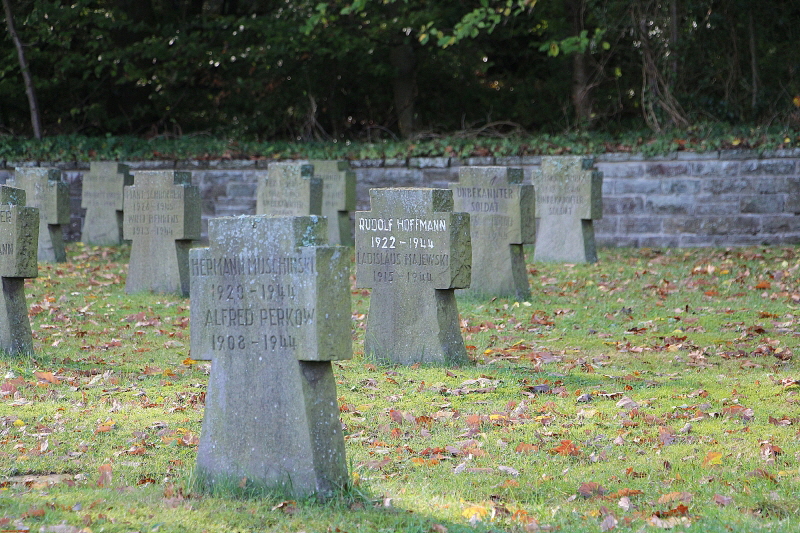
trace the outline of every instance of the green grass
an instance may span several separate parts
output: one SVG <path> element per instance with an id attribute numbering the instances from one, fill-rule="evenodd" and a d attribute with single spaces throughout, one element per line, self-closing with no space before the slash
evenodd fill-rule
<path id="1" fill-rule="evenodd" d="M 800 338 L 800 253 L 797 247 L 669 250 L 601 250 L 597 265 L 529 264 L 531 302 L 459 300 L 462 328 L 472 364 L 460 368 L 385 366 L 364 358 L 363 343 L 369 292 L 353 289 L 354 359 L 334 364 L 352 483 L 331 501 L 293 501 L 275 494 L 205 495 L 193 490 L 193 473 L 209 366 L 189 359 L 188 300 L 172 295 L 124 294 L 128 248 L 93 248 L 70 244 L 68 264 L 40 266 L 40 277 L 25 283 L 37 349 L 32 357 L 0 357 L 0 530 L 67 531 L 279 531 L 283 532 L 466 531 L 659 531 L 710 532 L 795 531 L 800 523 L 800 407 L 798 362 Z"/>

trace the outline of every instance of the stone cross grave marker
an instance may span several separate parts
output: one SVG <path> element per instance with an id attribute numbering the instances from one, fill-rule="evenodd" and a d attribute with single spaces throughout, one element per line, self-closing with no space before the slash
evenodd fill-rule
<path id="1" fill-rule="evenodd" d="M 26 168 L 15 168 L 15 178 L 8 184 L 25 190 L 28 206 L 37 208 L 40 216 L 40 229 L 38 233 L 38 260 L 44 262 L 66 262 L 66 255 L 62 225 L 70 224 L 70 212 L 68 184 L 62 180 L 62 172 L 55 168 Z"/>
<path id="2" fill-rule="evenodd" d="M 358 287 L 372 289 L 365 339 L 365 355 L 402 364 L 425 363 L 461 364 L 468 360 L 461 331 L 454 289 L 469 287 L 472 251 L 470 242 L 469 215 L 465 213 L 454 213 L 452 191 L 448 189 L 408 188 L 370 189 L 371 211 L 356 212 L 355 244 L 356 248 L 356 283 Z"/>
<path id="3" fill-rule="evenodd" d="M 338 244 L 348 246 L 354 246 L 353 229 L 353 224 L 350 217 L 350 212 L 355 210 L 356 204 L 356 177 L 347 161 L 333 161 L 314 160 L 310 161 L 314 168 L 314 176 L 322 180 L 323 186 L 321 214 L 328 218 L 328 244 Z"/>
<path id="4" fill-rule="evenodd" d="M 122 242 L 123 226 L 123 187 L 133 185 L 133 177 L 127 165 L 115 162 L 94 162 L 90 162 L 90 171 L 83 175 L 81 207 L 86 209 L 82 230 L 82 242 L 95 245 L 118 245 Z"/>
<path id="5" fill-rule="evenodd" d="M 260 177 L 257 186 L 257 197 L 256 214 L 263 214 L 271 216 L 289 216 L 320 215 L 322 208 L 322 181 L 314 175 L 314 167 L 306 161 L 286 162 L 269 163 L 267 174 Z"/>
<path id="6" fill-rule="evenodd" d="M 524 301 L 531 297 L 523 248 L 523 244 L 533 244 L 535 240 L 535 202 L 533 185 L 522 184 L 523 172 L 521 168 L 496 167 L 460 167 L 459 172 L 459 182 L 450 184 L 454 197 L 454 211 L 469 212 L 472 244 L 472 278 L 469 289 L 464 291 L 480 297 L 509 297 Z"/>
<path id="7" fill-rule="evenodd" d="M 123 227 L 124 239 L 133 240 L 125 290 L 129 293 L 148 290 L 163 293 L 179 293 L 185 296 L 189 295 L 188 253 L 193 241 L 200 238 L 201 224 L 201 206 L 199 188 L 191 185 L 191 173 L 172 171 L 137 171 L 135 175 L 135 185 L 124 187 L 124 222 Z"/>
<path id="8" fill-rule="evenodd" d="M 197 462 L 197 473 L 207 486 L 247 480 L 262 487 L 286 489 L 298 496 L 313 494 L 325 496 L 348 480 L 343 438 L 331 361 L 348 359 L 352 356 L 350 291 L 349 278 L 351 255 L 343 246 L 323 246 L 327 236 L 326 219 L 317 216 L 278 217 L 258 216 L 218 217 L 209 221 L 209 248 L 194 248 L 190 253 L 191 281 L 191 357 L 200 360 L 212 360 Z"/>
<path id="9" fill-rule="evenodd" d="M 543 156 L 540 170 L 532 175 L 532 181 L 535 187 L 538 222 L 534 260 L 538 261 L 575 263 L 596 262 L 597 256 L 594 233 L 593 220 L 602 218 L 602 173 L 593 169 L 593 159 L 580 156 Z"/>
<path id="10" fill-rule="evenodd" d="M 2 304 L 0 308 L 0 349 L 11 354 L 33 352 L 32 336 L 28 314 L 28 308 L 24 292 L 24 279 L 38 276 L 37 250 L 38 246 L 39 214 L 36 208 L 25 206 L 26 194 L 23 189 L 9 187 L 4 185 L 0 189 L 0 277 L 2 281 Z"/>

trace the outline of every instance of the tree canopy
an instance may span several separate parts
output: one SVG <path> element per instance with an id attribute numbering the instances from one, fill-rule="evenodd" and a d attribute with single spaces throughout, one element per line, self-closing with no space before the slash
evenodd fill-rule
<path id="1" fill-rule="evenodd" d="M 204 133 L 262 140 L 369 140 L 420 137 L 455 131 L 528 131 L 559 132 L 580 129 L 615 131 L 646 126 L 655 131 L 704 122 L 800 127 L 800 53 L 798 49 L 800 5 L 790 0 L 774 0 L 757 4 L 741 0 L 437 0 L 74 0 L 3 0 L 14 20 L 20 48 L 10 30 L 5 32 L 0 50 L 0 134 L 32 135 L 30 100 L 23 75 L 26 67 L 37 98 L 43 135 L 78 133 L 86 135 L 129 134 L 148 136 Z"/>

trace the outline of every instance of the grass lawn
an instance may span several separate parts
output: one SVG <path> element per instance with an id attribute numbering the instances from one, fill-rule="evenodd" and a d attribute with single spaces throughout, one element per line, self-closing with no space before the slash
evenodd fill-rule
<path id="1" fill-rule="evenodd" d="M 797 531 L 800 527 L 800 370 L 800 249 L 794 247 L 715 249 L 603 249 L 594 265 L 528 264 L 533 296 L 530 302 L 459 300 L 462 328 L 472 363 L 462 368 L 384 366 L 363 357 L 363 339 L 370 292 L 353 289 L 354 358 L 334 365 L 352 483 L 330 502 L 295 501 L 273 494 L 205 495 L 193 490 L 192 480 L 209 366 L 189 358 L 188 300 L 172 295 L 124 294 L 128 248 L 90 248 L 76 243 L 68 246 L 68 264 L 40 265 L 39 277 L 25 283 L 37 353 L 31 357 L 0 356 L 0 530 L 26 530 L 58 533 L 86 532 L 265 531 L 338 533 L 408 531 L 440 533 L 462 531 L 653 531 L 712 532 Z"/>

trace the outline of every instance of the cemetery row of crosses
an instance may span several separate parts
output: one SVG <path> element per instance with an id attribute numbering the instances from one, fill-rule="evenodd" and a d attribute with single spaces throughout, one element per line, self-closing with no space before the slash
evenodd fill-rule
<path id="1" fill-rule="evenodd" d="M 82 207 L 86 209 L 82 240 L 93 245 L 116 245 L 128 239 L 132 244 L 125 291 L 177 292 L 190 298 L 191 358 L 212 361 L 196 469 L 199 478 L 208 488 L 246 478 L 267 487 L 281 487 L 297 495 L 329 494 L 346 483 L 348 477 L 332 362 L 352 358 L 349 245 L 355 245 L 356 286 L 372 290 L 363 352 L 374 359 L 403 364 L 426 363 L 457 365 L 467 361 L 455 296 L 460 289 L 478 298 L 507 297 L 523 300 L 530 297 L 522 245 L 535 244 L 535 261 L 591 262 L 596 260 L 592 220 L 601 217 L 601 174 L 593 169 L 591 160 L 578 157 L 543 158 L 541 169 L 524 185 L 522 169 L 502 167 L 463 167 L 451 188 L 371 188 L 369 211 L 355 212 L 355 175 L 346 163 L 326 161 L 273 163 L 258 184 L 256 215 L 212 218 L 208 224 L 208 247 L 194 247 L 201 234 L 201 201 L 188 171 L 130 171 L 126 164 L 93 162 L 83 181 Z M 67 187 L 58 169 L 17 168 L 14 181 L 0 190 L 0 264 L 4 302 L 0 315 L 0 348 L 12 354 L 33 350 L 23 279 L 37 276 L 37 261 L 66 261 L 62 227 L 70 219 Z"/>

